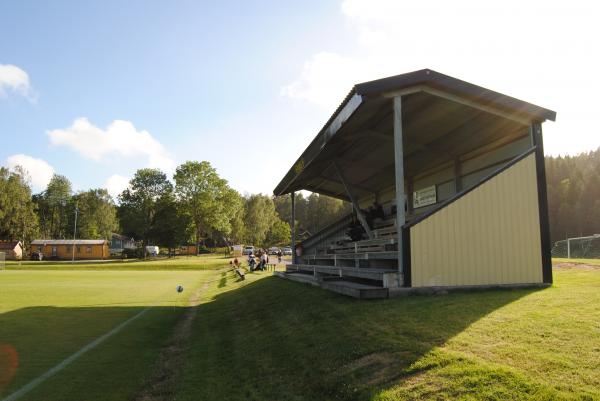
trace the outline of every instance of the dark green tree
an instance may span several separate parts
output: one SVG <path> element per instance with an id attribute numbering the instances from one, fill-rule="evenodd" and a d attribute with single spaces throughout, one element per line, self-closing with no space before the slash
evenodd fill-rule
<path id="1" fill-rule="evenodd" d="M 38 234 L 39 226 L 38 216 L 35 211 L 35 206 L 32 200 L 30 187 L 26 179 L 26 175 L 22 169 L 18 168 L 12 172 L 5 168 L 0 167 L 0 239 L 13 240 L 23 240 L 26 246 Z"/>
<path id="2" fill-rule="evenodd" d="M 70 216 L 69 209 L 69 202 L 71 201 L 72 189 L 70 181 L 64 176 L 55 174 L 50 181 L 45 191 L 34 199 L 37 205 L 37 209 L 39 217 L 41 233 L 43 237 L 57 239 L 66 238 L 70 236 L 69 223 Z"/>
<path id="3" fill-rule="evenodd" d="M 156 211 L 153 226 L 150 235 L 158 245 L 169 249 L 169 255 L 177 247 L 187 242 L 187 234 L 186 229 L 191 223 L 188 215 L 180 211 L 173 193 L 169 191 L 157 200 Z"/>
<path id="4" fill-rule="evenodd" d="M 119 196 L 118 218 L 123 232 L 127 235 L 136 238 L 141 238 L 144 247 L 149 244 L 149 240 L 156 240 L 151 236 L 155 231 L 157 222 L 155 218 L 158 208 L 159 200 L 165 196 L 172 193 L 173 187 L 164 173 L 157 169 L 144 168 L 137 171 L 127 187 Z"/>
<path id="5" fill-rule="evenodd" d="M 228 236 L 231 232 L 231 218 L 239 204 L 236 200 L 233 191 L 228 185 L 227 181 L 221 178 L 209 162 L 189 161 L 177 167 L 174 177 L 176 197 L 183 212 L 190 216 L 195 229 L 195 238 L 197 246 L 206 234 L 216 236 Z"/>
<path id="6" fill-rule="evenodd" d="M 85 239 L 105 239 L 110 240 L 112 233 L 118 231 L 119 226 L 117 218 L 116 207 L 113 200 L 106 189 L 91 189 L 74 195 L 69 203 L 69 233 L 73 233 L 75 212 L 73 208 L 78 207 L 77 232 L 77 237 Z"/>
<path id="7" fill-rule="evenodd" d="M 268 196 L 260 194 L 248 196 L 245 203 L 245 212 L 244 221 L 246 228 L 246 239 L 248 243 L 257 246 L 264 246 L 268 245 L 265 241 L 268 233 L 272 226 L 278 218 L 272 198 Z"/>
<path id="8" fill-rule="evenodd" d="M 267 234 L 265 242 L 266 242 L 267 246 L 280 246 L 289 245 L 291 241 L 291 230 L 289 224 L 277 218 L 271 227 Z"/>

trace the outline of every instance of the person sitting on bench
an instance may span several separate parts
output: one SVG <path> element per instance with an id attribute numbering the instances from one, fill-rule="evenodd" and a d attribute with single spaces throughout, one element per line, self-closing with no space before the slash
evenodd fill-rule
<path id="1" fill-rule="evenodd" d="M 253 254 L 249 254 L 248 259 L 249 270 L 252 272 L 253 271 L 254 271 L 256 263 L 255 258 Z"/>
<path id="2" fill-rule="evenodd" d="M 236 257 L 234 260 L 229 262 L 233 267 L 234 272 L 236 273 L 241 280 L 245 280 L 245 273 L 240 267 L 240 263 L 238 259 Z"/>

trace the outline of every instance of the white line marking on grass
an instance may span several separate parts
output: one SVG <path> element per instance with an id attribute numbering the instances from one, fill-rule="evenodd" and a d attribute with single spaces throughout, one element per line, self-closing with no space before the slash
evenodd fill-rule
<path id="1" fill-rule="evenodd" d="M 0 401 L 12 401 L 16 400 L 27 393 L 52 376 L 60 371 L 81 356 L 103 342 L 110 337 L 123 329 L 127 325 L 147 312 L 151 308 L 146 308 L 134 316 L 128 319 L 111 330 L 96 339 L 65 359 L 57 365 L 47 371 L 18 390 Z"/>

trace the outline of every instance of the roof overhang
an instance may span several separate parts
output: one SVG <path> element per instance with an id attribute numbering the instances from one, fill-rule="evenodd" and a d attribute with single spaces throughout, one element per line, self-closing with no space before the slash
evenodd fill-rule
<path id="1" fill-rule="evenodd" d="M 419 113 L 427 107 L 431 114 L 456 114 L 476 127 L 485 124 L 505 124 L 501 127 L 508 132 L 512 132 L 519 126 L 527 126 L 534 122 L 555 121 L 556 112 L 523 101 L 428 69 L 417 71 L 355 85 L 324 126 L 273 191 L 276 196 L 303 189 L 328 195 L 343 199 L 348 199 L 341 189 L 341 183 L 333 183 L 335 177 L 331 174 L 324 174 L 324 170 L 330 167 L 322 162 L 327 159 L 333 161 L 350 148 L 341 145 L 338 136 L 343 136 L 351 141 L 359 136 L 368 137 L 370 142 L 378 141 L 379 145 L 394 139 L 389 133 L 370 129 L 366 122 L 376 123 L 378 118 L 383 119 L 391 98 L 398 96 L 411 99 L 412 106 L 407 109 L 407 119 L 416 120 Z M 354 183 L 354 189 L 360 198 L 381 189 L 380 184 L 372 188 Z M 439 124 L 455 125 L 462 121 L 457 116 L 454 121 L 442 115 L 431 117 L 427 114 L 427 119 L 439 118 Z M 319 178 L 329 185 L 317 185 Z M 454 108 L 450 105 L 458 105 L 462 109 Z M 427 127 L 421 127 L 421 131 L 427 131 Z M 467 110 L 472 112 L 469 116 L 465 114 Z M 362 166 L 369 167 L 366 161 Z M 320 159 L 321 163 L 313 164 Z M 462 133 L 463 137 L 469 133 Z"/>

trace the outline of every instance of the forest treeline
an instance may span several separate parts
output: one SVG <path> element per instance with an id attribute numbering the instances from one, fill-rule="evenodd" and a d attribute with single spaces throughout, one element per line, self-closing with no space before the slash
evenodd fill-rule
<path id="1" fill-rule="evenodd" d="M 279 217 L 272 197 L 260 194 L 243 196 L 229 186 L 227 181 L 219 176 L 214 168 L 207 162 L 190 161 L 178 166 L 171 180 L 164 172 L 157 169 L 144 168 L 137 171 L 126 189 L 114 200 L 105 189 L 95 189 L 74 193 L 69 179 L 60 175 L 54 175 L 45 190 L 33 196 L 26 173 L 20 167 L 12 171 L 0 167 L 0 239 L 24 240 L 26 244 L 35 238 L 54 239 L 68 239 L 74 236 L 81 239 L 110 239 L 112 233 L 120 233 L 141 241 L 143 245 L 155 245 L 172 248 L 191 243 L 207 246 L 228 245 L 236 243 L 251 243 L 260 246 L 289 244 L 290 224 Z"/>
<path id="2" fill-rule="evenodd" d="M 572 156 L 546 157 L 546 168 L 548 195 L 549 218 L 552 243 L 571 237 L 587 236 L 600 233 L 600 147 L 597 150 Z"/>
<path id="3" fill-rule="evenodd" d="M 112 233 L 120 233 L 148 244 L 171 248 L 186 244 L 197 244 L 209 247 L 236 244 L 252 244 L 260 247 L 290 245 L 290 196 L 277 198 L 261 194 L 242 195 L 230 187 L 209 163 L 191 161 L 180 165 L 171 179 L 161 170 L 147 168 L 138 170 L 125 190 L 114 201 L 105 189 L 92 189 L 75 193 L 70 182 L 65 176 L 54 175 L 45 190 L 33 195 L 26 173 L 20 167 L 13 171 L 0 167 L 0 239 L 24 240 L 26 244 L 37 238 L 50 239 L 69 239 L 75 237 L 82 239 L 110 239 Z M 299 232 L 307 234 L 349 212 L 349 206 L 342 201 L 314 194 L 304 198 L 302 194 L 297 194 L 297 228 Z"/>
<path id="4" fill-rule="evenodd" d="M 262 194 L 242 195 L 230 187 L 209 163 L 190 161 L 179 166 L 171 179 L 162 171 L 155 169 L 141 169 L 137 171 L 126 189 L 114 201 L 105 189 L 92 189 L 75 193 L 68 178 L 55 174 L 46 189 L 38 194 L 32 194 L 26 172 L 19 168 L 12 171 L 0 167 L 0 239 L 21 239 L 28 243 L 35 238 L 60 239 L 73 237 L 77 210 L 77 238 L 96 239 L 110 239 L 111 233 L 117 232 L 151 244 L 172 248 L 186 243 L 197 243 L 209 246 L 225 245 L 237 243 L 265 246 L 290 244 L 291 196 L 274 197 Z M 569 237 L 590 235 L 600 233 L 600 149 L 574 156 L 546 157 L 546 167 L 551 238 L 553 242 Z M 352 211 L 349 203 L 322 195 L 296 193 L 296 228 L 299 239 L 304 239 Z"/>

